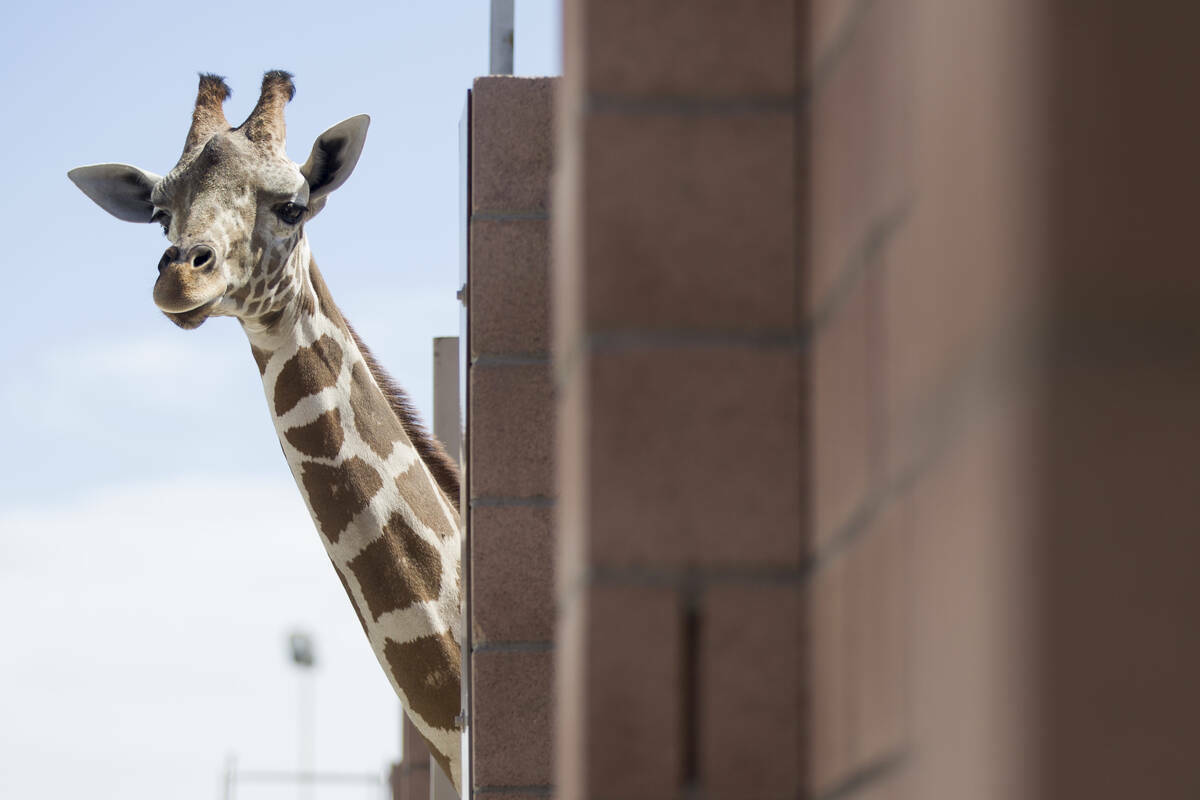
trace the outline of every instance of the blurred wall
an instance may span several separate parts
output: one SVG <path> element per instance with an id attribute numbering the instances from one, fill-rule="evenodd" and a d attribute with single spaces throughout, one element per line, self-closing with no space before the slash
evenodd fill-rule
<path id="1" fill-rule="evenodd" d="M 1200 786 L 1190 765 L 1200 657 L 1196 587 L 1198 475 L 1197 271 L 1187 233 L 1197 166 L 1192 6 L 977 0 L 759 0 L 745 3 L 565 0 L 564 75 L 558 111 L 553 280 L 558 411 L 558 575 L 556 793 L 563 797 L 1192 797 Z"/>

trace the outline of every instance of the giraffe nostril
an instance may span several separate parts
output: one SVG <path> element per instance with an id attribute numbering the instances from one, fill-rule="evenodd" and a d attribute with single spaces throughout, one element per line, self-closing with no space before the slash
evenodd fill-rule
<path id="1" fill-rule="evenodd" d="M 215 255 L 211 248 L 204 246 L 199 246 L 193 250 L 191 259 L 192 263 L 195 268 L 210 271 L 213 267 L 215 263 Z"/>

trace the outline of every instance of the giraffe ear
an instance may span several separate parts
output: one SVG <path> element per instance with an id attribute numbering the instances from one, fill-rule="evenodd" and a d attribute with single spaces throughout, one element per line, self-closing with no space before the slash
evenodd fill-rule
<path id="1" fill-rule="evenodd" d="M 309 185 L 310 201 L 318 200 L 339 187 L 349 178 L 362 152 L 370 119 L 368 115 L 357 115 L 337 124 L 318 137 L 308 159 L 300 169 Z"/>
<path id="2" fill-rule="evenodd" d="M 150 222 L 153 214 L 153 206 L 150 201 L 151 190 L 162 179 L 157 175 L 125 164 L 100 164 L 74 168 L 68 172 L 68 176 L 81 191 L 106 211 L 121 220 L 133 222 Z"/>

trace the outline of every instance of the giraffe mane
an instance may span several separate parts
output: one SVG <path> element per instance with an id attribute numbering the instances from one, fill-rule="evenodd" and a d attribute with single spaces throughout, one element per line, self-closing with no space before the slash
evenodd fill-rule
<path id="1" fill-rule="evenodd" d="M 442 443 L 425 428 L 405 391 L 399 387 L 382 367 L 334 302 L 314 259 L 310 263 L 311 281 L 322 311 L 325 315 L 346 327 L 361 353 L 370 372 L 422 460 L 429 469 L 435 481 L 457 511 L 460 503 L 460 475 L 456 463 L 447 453 Z"/>

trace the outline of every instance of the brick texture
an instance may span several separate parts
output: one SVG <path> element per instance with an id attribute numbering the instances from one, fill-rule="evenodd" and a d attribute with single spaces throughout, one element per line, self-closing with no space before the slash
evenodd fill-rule
<path id="1" fill-rule="evenodd" d="M 588 524 L 595 533 L 590 540 L 591 560 L 603 565 L 798 564 L 802 552 L 795 525 L 801 511 L 797 490 L 800 480 L 798 387 L 799 373 L 793 353 L 787 350 L 726 348 L 655 348 L 626 352 L 602 352 L 592 355 L 588 378 L 592 408 L 589 426 L 590 497 Z"/>
<path id="2" fill-rule="evenodd" d="M 1194 522 L 1200 518 L 1200 477 L 1193 467 L 1200 442 L 1200 425 L 1193 419 L 1200 392 L 1194 357 L 1160 350 L 1156 359 L 1144 362 L 1142 355 L 1113 357 L 1077 367 L 1059 376 L 1045 409 L 1044 432 L 1052 449 L 1045 463 L 1053 490 L 1042 497 L 1045 529 L 1071 531 L 1073 535 L 1040 539 L 1037 552 L 1047 573 L 1056 577 L 1040 591 L 1044 605 L 1039 640 L 1043 679 L 1040 696 L 1050 740 L 1044 782 L 1061 796 L 1073 794 L 1116 798 L 1132 792 L 1162 797 L 1185 796 L 1199 786 L 1193 762 L 1180 744 L 1193 735 L 1200 694 L 1193 678 L 1200 666 L 1200 637 L 1193 619 L 1198 595 L 1193 568 L 1200 553 Z"/>
<path id="3" fill-rule="evenodd" d="M 809 791 L 818 797 L 1028 797 L 1028 675 L 1024 608 L 1029 587 L 1020 561 L 1031 499 L 1022 469 L 1031 457 L 1028 371 L 1019 368 L 1034 249 L 1028 138 L 1031 99 L 1021 57 L 1028 19 L 1021 4 L 964 3 L 934 12 L 917 2 L 855 3 L 814 3 L 807 74 L 812 86 L 807 282 L 799 290 L 812 322 L 812 506 L 814 567 L 811 589 Z"/>
<path id="4" fill-rule="evenodd" d="M 700 651 L 698 724 L 700 740 L 700 777 L 710 797 L 734 800 L 749 797 L 788 797 L 801 781 L 806 761 L 801 755 L 807 712 L 802 642 L 807 628 L 801 587 L 794 585 L 779 586 L 727 585 L 707 588 L 699 604 Z M 759 733 L 765 729 L 773 732 L 765 741 Z"/>
<path id="5" fill-rule="evenodd" d="M 996 798 L 1032 795 L 1029 781 L 1030 718 L 1029 631 L 1026 613 L 1033 589 L 1022 537 L 1013 533 L 1027 530 L 1031 521 L 1025 469 L 1031 456 L 1026 435 L 1031 419 L 1023 401 L 980 408 L 913 487 L 911 664 L 912 732 L 923 758 L 914 775 L 916 796 L 966 796 Z"/>
<path id="6" fill-rule="evenodd" d="M 682 672 L 682 616 L 679 596 L 669 589 L 628 586 L 597 586 L 589 591 L 586 616 L 582 617 L 587 658 L 586 691 L 586 796 L 644 798 L 673 796 L 680 784 L 684 758 L 683 752 L 680 683 Z"/>
<path id="7" fill-rule="evenodd" d="M 907 688 L 912 595 L 909 575 L 911 511 L 907 502 L 895 502 L 871 522 L 863 533 L 819 571 L 812 588 L 812 655 L 810 681 L 815 736 L 810 740 L 812 791 L 818 795 L 833 789 L 856 774 L 896 757 L 905 747 L 909 725 Z"/>
<path id="8" fill-rule="evenodd" d="M 551 524 L 553 509 L 547 506 L 481 506 L 472 511 L 473 524 L 481 534 L 473 541 L 471 569 L 473 613 L 473 633 L 476 643 L 495 641 L 549 642 L 553 637 L 554 610 L 552 572 L 548 567 L 554 562 Z"/>
<path id="9" fill-rule="evenodd" d="M 874 429 L 880 420 L 876 409 L 880 397 L 875 385 L 879 357 L 872 334 L 877 311 L 874 294 L 879 281 L 873 274 L 854 286 L 851 295 L 814 341 L 812 356 L 812 463 L 818 467 L 812 474 L 812 509 L 815 546 L 819 548 L 848 523 L 860 510 L 877 481 L 874 445 L 878 437 Z"/>
<path id="10" fill-rule="evenodd" d="M 797 5 L 790 0 L 752 0 L 734 5 L 716 0 L 673 0 L 649 4 L 636 0 L 613 0 L 609 2 L 576 4 L 588 40 L 577 44 L 583 57 L 578 67 L 591 92 L 616 98 L 662 97 L 691 98 L 766 96 L 790 97 L 795 85 L 793 32 Z"/>
<path id="11" fill-rule="evenodd" d="M 798 36 L 807 39 L 809 43 L 807 53 L 810 62 L 807 71 L 801 70 L 801 79 L 811 81 L 816 64 L 836 60 L 836 49 L 844 40 L 856 20 L 856 13 L 861 11 L 865 4 L 857 0 L 810 0 L 806 19 L 802 11 L 798 23 Z"/>
<path id="12" fill-rule="evenodd" d="M 431 784 L 431 760 L 428 745 L 406 715 L 402 715 L 402 754 L 400 762 L 393 765 L 389 777 L 389 784 L 392 794 L 392 800 L 429 800 Z"/>
<path id="13" fill-rule="evenodd" d="M 843 22 L 845 45 L 828 55 L 828 65 L 813 87 L 810 166 L 811 246 L 807 295 L 813 309 L 829 303 L 831 291 L 848 270 L 859 269 L 868 249 L 876 244 L 878 229 L 898 214 L 911 191 L 910 116 L 913 105 L 911 27 L 912 0 L 894 0 L 860 5 L 861 9 Z"/>
<path id="14" fill-rule="evenodd" d="M 802 3 L 763 0 L 740 6 L 714 2 L 643 3 L 570 0 L 564 4 L 564 83 L 559 108 L 552 280 L 555 373 L 558 379 L 559 697 L 555 790 L 563 798 L 796 797 L 805 785 L 803 564 L 807 550 L 809 409 L 799 262 L 808 243 L 796 222 L 807 140 L 798 134 L 797 32 L 806 22 Z"/>
<path id="15" fill-rule="evenodd" d="M 584 314 L 590 329 L 724 330 L 790 332 L 796 324 L 794 250 L 792 228 L 794 122 L 791 113 L 765 112 L 733 115 L 599 114 L 591 122 L 583 141 L 583 168 L 589 177 L 582 203 L 585 229 L 607 231 L 605 236 L 583 236 L 586 264 Z"/>
<path id="16" fill-rule="evenodd" d="M 1200 118 L 1185 80 L 1200 64 L 1188 31 L 1200 18 L 1191 5 L 1152 15 L 1116 2 L 1103 2 L 1088 15 L 1055 2 L 1047 33 L 1057 45 L 1049 57 L 1055 80 L 1045 100 L 1055 172 L 1047 204 L 1053 238 L 1048 293 L 1055 310 L 1041 432 L 1046 453 L 1040 511 L 1045 532 L 1063 531 L 1064 535 L 1040 537 L 1035 546 L 1043 570 L 1038 663 L 1048 744 L 1039 778 L 1046 795 L 1115 798 L 1130 795 L 1185 797 L 1200 789 L 1188 744 L 1195 739 L 1200 638 L 1194 623 L 1200 592 L 1189 566 L 1196 562 L 1196 520 L 1200 518 L 1200 479 L 1194 465 L 1200 425 L 1194 412 L 1200 393 L 1200 346 L 1195 311 L 1200 300 L 1200 280 L 1194 267 L 1190 193 L 1200 177 L 1200 158 L 1190 143 L 1200 131 Z M 1069 96 L 1074 100 L 1070 111 L 1057 105 Z"/>
<path id="17" fill-rule="evenodd" d="M 472 794 L 477 797 L 545 796 L 551 782 L 551 729 L 553 685 L 553 552 L 551 526 L 555 501 L 553 440 L 555 395 L 549 362 L 549 177 L 553 161 L 552 134 L 554 79 L 489 78 L 476 79 L 471 97 L 469 261 L 467 294 L 470 362 L 468 384 L 469 599 L 471 686 Z"/>
<path id="18" fill-rule="evenodd" d="M 553 656 L 547 652 L 488 652 L 473 654 L 473 690 L 474 758 L 472 776 L 474 784 L 480 787 L 545 785 L 550 782 L 550 736 Z"/>
<path id="19" fill-rule="evenodd" d="M 523 353 L 545 353 L 549 350 L 548 223 L 540 219 L 492 220 L 474 221 L 471 226 L 471 249 L 472 279 L 470 290 L 474 305 L 471 322 L 472 356 Z"/>
<path id="20" fill-rule="evenodd" d="M 1200 54 L 1191 39 L 1200 11 L 1122 3 L 824 0 L 750 3 L 566 0 L 550 286 L 557 391 L 558 573 L 556 789 L 561 797 L 810 797 L 887 800 L 927 797 L 1190 797 L 1200 791 L 1190 759 L 1200 649 L 1193 631 L 1196 498 L 1198 302 L 1200 287 L 1190 235 L 1200 115 L 1188 91 Z"/>
<path id="21" fill-rule="evenodd" d="M 1035 114 L 1033 32 L 1027 7 L 971 2 L 955 4 L 943 14 L 919 16 L 912 59 L 916 99 L 912 121 L 911 171 L 917 190 L 904 222 L 884 251 L 883 330 L 889 348 L 884 378 L 893 471 L 907 469 L 928 443 L 932 410 L 951 384 L 1001 332 L 1032 328 L 1033 298 L 1039 213 L 1037 146 L 1032 139 Z M 987 197 L 986 208 L 970 201 Z"/>
<path id="22" fill-rule="evenodd" d="M 471 367 L 469 393 L 470 413 L 473 421 L 470 439 L 470 489 L 472 498 L 487 497 L 527 498 L 551 496 L 554 492 L 551 447 L 554 425 L 552 413 L 553 392 L 549 364 L 476 364 Z"/>
<path id="23" fill-rule="evenodd" d="M 549 180 L 553 163 L 552 130 L 554 79 L 518 79 L 502 77 L 485 77 L 475 79 L 472 96 L 471 169 L 471 213 L 519 213 L 546 212 L 549 202 Z"/>

